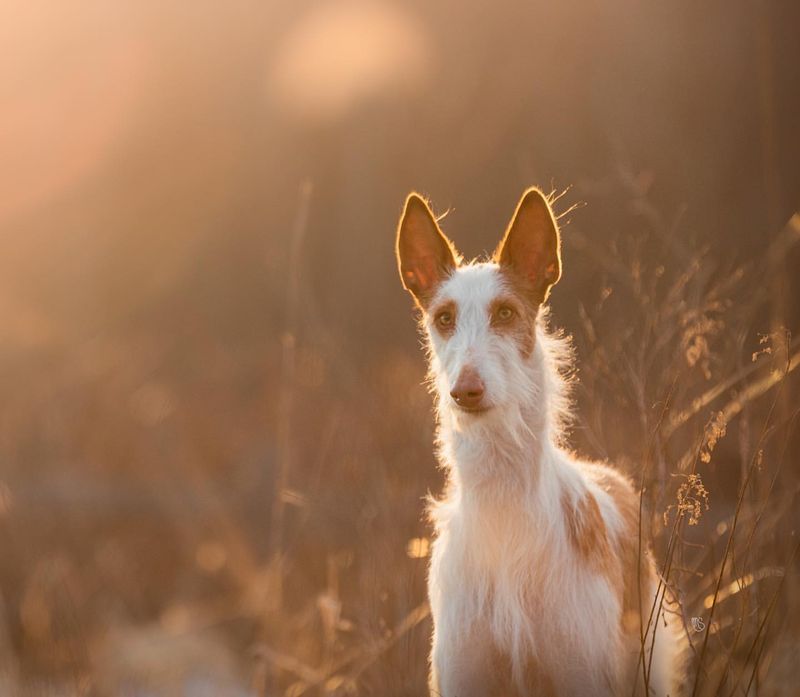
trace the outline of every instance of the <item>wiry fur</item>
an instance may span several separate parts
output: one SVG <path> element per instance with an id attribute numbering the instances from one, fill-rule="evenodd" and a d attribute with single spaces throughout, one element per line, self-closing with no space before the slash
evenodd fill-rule
<path id="1" fill-rule="evenodd" d="M 498 695 L 631 695 L 635 680 L 642 684 L 640 663 L 640 607 L 646 624 L 657 580 L 651 562 L 638 554 L 638 499 L 629 481 L 609 466 L 582 462 L 561 446 L 570 408 L 564 375 L 573 362 L 569 342 L 548 332 L 545 310 L 526 299 L 515 277 L 501 264 L 493 261 L 458 265 L 447 271 L 424 302 L 421 323 L 427 343 L 430 368 L 429 381 L 436 400 L 438 457 L 448 477 L 445 497 L 430 502 L 430 514 L 436 531 L 429 574 L 429 592 L 434 628 L 431 662 L 431 694 L 455 697 Z M 674 617 L 662 611 L 650 672 L 651 695 L 676 695 L 678 632 Z M 465 366 L 476 369 L 484 380 L 487 412 L 465 413 L 449 395 Z M 493 328 L 489 308 L 501 297 L 523 298 L 514 331 Z M 445 335 L 436 326 L 436 311 L 443 302 L 458 309 L 453 332 Z"/>

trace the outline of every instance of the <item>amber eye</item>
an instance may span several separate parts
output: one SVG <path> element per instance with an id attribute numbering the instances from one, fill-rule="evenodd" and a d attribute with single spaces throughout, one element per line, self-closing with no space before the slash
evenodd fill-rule
<path id="1" fill-rule="evenodd" d="M 503 322 L 507 322 L 511 320 L 515 315 L 515 311 L 510 306 L 503 305 L 498 308 L 495 315 L 497 320 Z"/>
<path id="2" fill-rule="evenodd" d="M 435 317 L 435 321 L 436 325 L 440 328 L 445 329 L 452 327 L 454 323 L 454 316 L 452 312 L 448 310 L 440 311 Z"/>

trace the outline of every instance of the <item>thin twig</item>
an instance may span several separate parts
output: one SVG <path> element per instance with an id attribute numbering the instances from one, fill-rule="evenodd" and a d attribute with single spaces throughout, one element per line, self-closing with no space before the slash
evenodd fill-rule
<path id="1" fill-rule="evenodd" d="M 407 614 L 388 636 L 377 641 L 365 647 L 358 647 L 347 652 L 337 660 L 332 663 L 325 672 L 321 673 L 314 679 L 295 686 L 294 697 L 300 697 L 310 690 L 322 684 L 346 666 L 360 658 L 355 668 L 354 676 L 358 675 L 398 641 L 402 637 L 427 618 L 430 614 L 430 609 L 427 601 L 417 606 Z"/>
<path id="2" fill-rule="evenodd" d="M 295 353 L 299 296 L 299 272 L 302 244 L 306 231 L 313 187 L 307 179 L 300 187 L 298 210 L 292 232 L 286 298 L 286 323 L 282 341 L 281 383 L 277 430 L 278 450 L 278 466 L 272 510 L 270 532 L 270 561 L 272 568 L 270 602 L 272 611 L 282 608 L 282 552 L 284 532 L 285 502 L 283 493 L 287 486 L 291 462 L 291 420 L 293 408 L 295 380 Z"/>
<path id="3" fill-rule="evenodd" d="M 742 369 L 726 380 L 716 385 L 694 400 L 689 408 L 674 414 L 665 426 L 661 435 L 667 439 L 681 426 L 718 398 L 725 392 L 732 388 L 760 367 L 756 362 Z M 745 405 L 767 392 L 772 386 L 785 377 L 784 373 L 780 371 L 774 371 L 747 386 L 744 390 L 733 399 L 729 401 L 721 411 L 725 413 L 730 413 L 731 418 L 739 413 Z M 791 373 L 800 363 L 800 349 L 792 355 L 786 374 Z M 790 350 L 800 347 L 800 336 L 790 343 Z"/>
<path id="4" fill-rule="evenodd" d="M 736 507 L 725 549 L 721 562 L 711 606 L 709 610 L 708 629 L 702 643 L 699 661 L 692 692 L 692 697 L 696 696 L 700 681 L 700 675 L 703 670 L 703 662 L 707 648 L 707 644 L 714 615 L 727 562 L 731 554 L 741 507 L 747 490 L 758 460 L 757 455 L 780 397 L 780 388 L 776 393 L 769 410 L 759 440 L 737 499 Z M 771 374 L 757 383 L 755 387 L 751 386 L 749 391 L 753 394 L 762 389 L 758 394 L 762 394 L 774 384 L 780 382 L 781 388 L 785 383 L 781 378 L 785 378 L 792 369 L 792 362 L 796 359 L 800 362 L 800 356 L 796 355 L 788 363 L 784 372 L 775 379 L 775 374 Z M 730 413 L 725 415 L 739 414 L 744 402 L 737 406 L 731 403 L 726 410 Z"/>

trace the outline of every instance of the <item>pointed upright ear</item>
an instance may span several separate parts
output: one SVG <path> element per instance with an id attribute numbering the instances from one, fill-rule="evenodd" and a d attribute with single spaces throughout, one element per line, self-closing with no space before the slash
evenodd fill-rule
<path id="1" fill-rule="evenodd" d="M 456 269 L 458 256 L 452 244 L 440 230 L 432 212 L 424 200 L 417 193 L 411 193 L 407 198 L 398 228 L 396 246 L 396 251 L 401 278 L 403 285 L 414 297 L 420 307 L 425 308 L 433 297 L 439 284 Z"/>
<path id="2" fill-rule="evenodd" d="M 538 188 L 531 188 L 526 191 L 522 197 L 502 241 L 494 255 L 494 259 L 501 267 L 509 270 L 522 282 L 535 302 L 540 303 L 545 301 L 550 289 L 559 279 L 561 274 L 560 239 L 556 221 L 546 197 Z"/>

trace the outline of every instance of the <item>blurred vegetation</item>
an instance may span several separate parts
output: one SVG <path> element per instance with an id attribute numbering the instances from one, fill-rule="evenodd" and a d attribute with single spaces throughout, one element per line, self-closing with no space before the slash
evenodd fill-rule
<path id="1" fill-rule="evenodd" d="M 654 533 L 657 556 L 679 598 L 692 642 L 696 694 L 790 695 L 800 624 L 796 550 L 798 518 L 797 340 L 800 251 L 799 11 L 792 3 L 578 3 L 376 2 L 70 3 L 8 1 L 2 9 L 0 87 L 0 678 L 2 695 L 423 695 L 429 632 L 424 590 L 428 534 L 422 497 L 442 484 L 432 453 L 433 422 L 409 299 L 402 293 L 392 254 L 394 228 L 404 195 L 413 187 L 430 196 L 445 228 L 468 256 L 493 248 L 521 191 L 531 183 L 566 191 L 558 210 L 581 204 L 564 219 L 565 276 L 553 294 L 554 321 L 574 336 L 578 357 L 574 446 L 589 457 L 611 459 L 643 485 L 644 527 Z"/>

